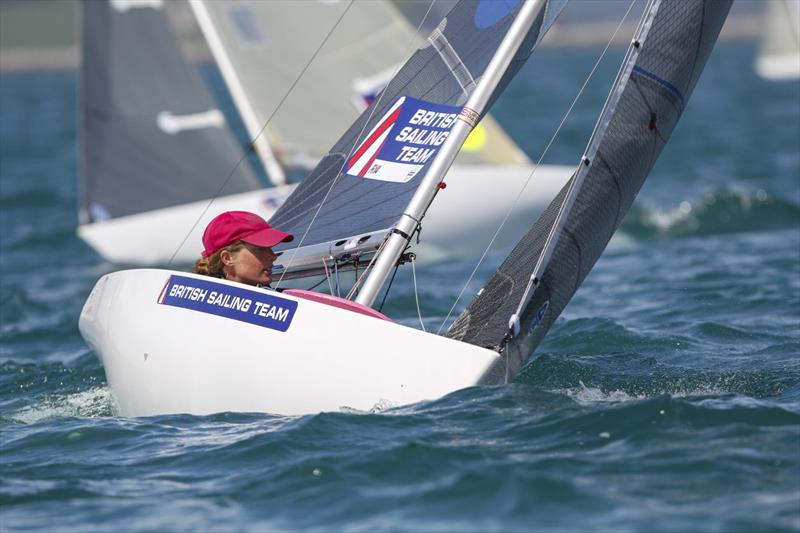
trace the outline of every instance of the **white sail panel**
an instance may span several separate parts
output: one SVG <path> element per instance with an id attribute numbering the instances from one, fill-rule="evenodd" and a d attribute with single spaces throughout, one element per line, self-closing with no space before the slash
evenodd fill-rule
<path id="1" fill-rule="evenodd" d="M 299 2 L 288 0 L 201 0 L 252 105 L 257 120 L 263 125 L 269 120 L 266 132 L 271 147 L 285 164 L 292 166 L 312 166 L 321 158 L 341 135 L 346 124 L 352 123 L 386 85 L 400 66 L 421 43 L 422 39 L 391 2 L 382 0 L 359 2 Z M 458 161 L 476 164 L 514 164 L 527 162 L 527 158 L 491 117 L 485 117 Z M 314 53 L 334 26 L 334 32 L 315 58 Z"/>

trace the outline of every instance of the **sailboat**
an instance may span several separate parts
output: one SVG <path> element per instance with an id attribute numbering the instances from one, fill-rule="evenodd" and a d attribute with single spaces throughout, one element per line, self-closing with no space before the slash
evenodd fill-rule
<path id="1" fill-rule="evenodd" d="M 765 10 L 759 46 L 759 50 L 755 60 L 755 69 L 758 75 L 765 79 L 772 81 L 793 80 L 800 79 L 800 0 L 770 0 Z"/>
<path id="2" fill-rule="evenodd" d="M 161 0 L 111 0 L 84 3 L 83 122 L 83 187 L 79 235 L 111 262 L 144 265 L 194 261 L 199 255 L 200 234 L 211 218 L 228 209 L 245 209 L 269 218 L 294 188 L 287 183 L 287 171 L 315 165 L 341 133 L 343 126 L 356 118 L 379 93 L 420 38 L 391 2 L 321 3 L 312 7 L 296 2 L 188 0 L 258 157 L 250 161 L 234 143 L 224 116 L 215 106 L 194 69 L 183 59 Z M 501 219 L 510 213 L 506 231 L 495 236 L 495 248 L 513 246 L 514 227 L 521 231 L 548 203 L 571 175 L 570 167 L 543 165 L 535 169 L 537 187 L 527 187 L 518 200 L 504 192 L 521 189 L 534 171 L 534 165 L 489 115 L 478 125 L 448 177 L 449 188 L 426 226 L 425 257 L 480 255 Z M 272 187 L 264 188 L 249 166 L 251 162 L 262 168 Z M 309 62 L 320 42 L 307 36 L 331 34 L 315 61 Z M 123 83 L 139 98 L 116 98 L 115 91 Z M 474 215 L 469 220 L 451 223 L 466 207 Z M 305 31 L 293 31 L 301 21 Z M 237 166 L 229 181 L 226 173 Z"/>
<path id="3" fill-rule="evenodd" d="M 526 60 L 563 7 L 563 1 L 529 0 L 522 2 L 459 2 L 390 82 L 370 111 L 363 113 L 273 216 L 275 225 L 295 233 L 295 241 L 280 248 L 283 273 L 296 276 L 325 269 L 367 268 L 365 279 L 352 299 L 297 290 L 278 292 L 176 271 L 153 269 L 120 271 L 101 277 L 87 300 L 80 317 L 80 333 L 102 361 L 121 415 L 247 411 L 295 414 L 352 408 L 367 411 L 378 405 L 402 405 L 435 398 L 466 386 L 503 384 L 515 378 L 599 257 L 630 206 L 679 119 L 718 36 L 732 1 L 649 0 L 593 133 L 570 179 L 450 328 L 441 336 L 397 324 L 376 311 L 374 304 L 392 270 L 407 259 L 408 246 L 423 224 L 428 208 L 435 209 L 440 184 L 467 136 Z M 425 137 L 448 134 L 425 162 L 403 159 L 417 145 L 405 141 L 412 125 L 426 130 Z"/>

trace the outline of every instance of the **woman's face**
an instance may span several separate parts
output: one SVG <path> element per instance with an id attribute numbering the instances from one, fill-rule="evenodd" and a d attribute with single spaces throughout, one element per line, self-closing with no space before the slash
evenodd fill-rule
<path id="1" fill-rule="evenodd" d="M 223 262 L 226 279 L 252 285 L 269 285 L 272 280 L 272 267 L 275 260 L 278 256 L 268 247 L 260 247 L 249 244 L 245 244 L 242 248 L 234 252 L 223 251 L 221 258 Z"/>

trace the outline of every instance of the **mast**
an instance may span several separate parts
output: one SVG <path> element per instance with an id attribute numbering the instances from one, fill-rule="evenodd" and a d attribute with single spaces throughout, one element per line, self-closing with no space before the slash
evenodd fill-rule
<path id="1" fill-rule="evenodd" d="M 256 153 L 264 166 L 270 181 L 275 185 L 282 185 L 287 183 L 285 172 L 276 158 L 272 149 L 266 137 L 263 133 L 264 128 L 257 116 L 239 77 L 236 72 L 220 37 L 219 33 L 213 23 L 203 0 L 189 0 L 190 6 L 207 41 L 244 123 L 251 139 Z"/>
<path id="2" fill-rule="evenodd" d="M 462 145 L 482 114 L 495 88 L 500 82 L 533 23 L 544 8 L 547 0 L 526 0 L 520 11 L 486 69 L 475 89 L 463 107 L 454 126 L 401 217 L 388 237 L 383 249 L 379 254 L 355 302 L 365 305 L 371 306 L 413 234 L 417 229 L 423 216 L 433 200 L 443 178 L 455 159 Z"/>

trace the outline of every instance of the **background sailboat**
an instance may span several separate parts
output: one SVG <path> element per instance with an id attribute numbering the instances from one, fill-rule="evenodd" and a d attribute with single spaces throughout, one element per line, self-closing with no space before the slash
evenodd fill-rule
<path id="1" fill-rule="evenodd" d="M 770 0 L 765 10 L 758 54 L 755 61 L 756 72 L 763 78 L 774 81 L 800 79 L 800 0 Z"/>
<path id="2" fill-rule="evenodd" d="M 354 120 L 382 88 L 419 39 L 414 30 L 390 2 L 357 2 L 345 12 L 344 3 L 309 6 L 290 2 L 218 2 L 191 0 L 190 4 L 208 42 L 268 178 L 275 186 L 286 183 L 284 167 L 299 177 L 322 156 L 325 150 L 340 134 L 341 125 Z M 218 158 L 216 165 L 202 165 L 198 158 L 186 157 L 156 169 L 142 167 L 139 181 L 124 176 L 137 168 L 129 163 L 115 176 L 115 154 L 91 132 L 84 136 L 85 152 L 112 162 L 104 170 L 85 164 L 85 203 L 103 205 L 111 200 L 98 198 L 97 189 L 114 189 L 115 180 L 124 179 L 142 196 L 157 196 L 157 209 L 144 202 L 135 215 L 83 216 L 79 234 L 109 260 L 130 264 L 145 264 L 193 261 L 199 254 L 200 234 L 210 218 L 227 209 L 247 209 L 269 217 L 292 188 L 262 189 L 244 160 L 233 173 L 249 173 L 246 186 L 235 175 L 225 181 L 241 156 L 217 110 L 210 126 L 222 133 L 238 157 Z M 534 182 L 518 200 L 504 192 L 521 190 L 533 172 L 533 164 L 488 115 L 476 129 L 451 175 L 439 210 L 426 223 L 425 258 L 481 254 L 507 213 L 511 215 L 494 246 L 510 247 L 516 227 L 522 227 L 547 204 L 572 171 L 569 167 L 543 166 L 536 169 Z M 115 31 L 95 31 L 95 16 L 84 17 L 84 77 L 112 81 L 118 77 L 143 94 L 152 94 L 148 111 L 153 122 L 187 91 L 168 90 L 158 72 L 182 73 L 174 87 L 195 84 L 206 100 L 194 107 L 209 110 L 213 105 L 193 68 L 183 60 L 160 1 L 88 3 L 85 11 L 106 11 Z M 181 154 L 202 152 L 210 157 L 214 150 L 192 145 L 193 141 L 181 129 L 157 145 L 181 147 L 148 154 L 146 141 L 139 157 L 162 162 L 166 153 Z M 102 63 L 92 59 L 101 50 L 136 50 L 147 32 L 156 33 L 149 52 L 139 53 L 138 76 L 129 76 L 124 51 Z M 112 90 L 95 83 L 83 101 L 88 116 L 95 94 Z M 153 183 L 174 183 L 175 194 L 166 197 Z M 309 59 L 331 29 L 335 29 L 318 56 L 309 65 Z M 455 226 L 450 221 L 466 208 L 473 216 Z M 112 137 L 119 121 L 107 124 L 100 136 Z M 252 196 L 225 198 L 232 192 L 251 192 Z M 155 227 L 161 237 L 155 247 L 150 240 Z M 140 133 L 153 141 L 151 133 L 134 130 L 127 137 Z M 108 47 L 110 37 L 125 46 Z M 155 78 L 162 80 L 156 90 L 149 87 Z M 121 100 L 119 117 L 128 115 Z M 194 194 L 181 197 L 180 191 L 191 189 Z M 168 48 L 169 52 L 160 57 L 156 51 Z M 302 24 L 304 33 L 290 30 Z M 119 189 L 118 204 L 126 195 Z M 205 180 L 203 187 L 191 185 Z"/>

